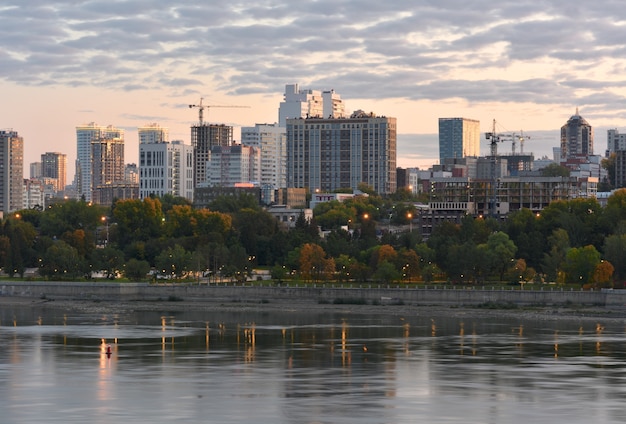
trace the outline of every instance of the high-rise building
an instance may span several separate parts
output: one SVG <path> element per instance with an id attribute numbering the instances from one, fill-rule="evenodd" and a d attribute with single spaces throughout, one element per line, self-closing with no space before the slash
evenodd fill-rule
<path id="1" fill-rule="evenodd" d="M 193 182 L 193 149 L 191 145 L 187 145 L 179 140 L 168 142 L 149 142 L 139 143 L 139 195 L 142 199 L 152 195 L 161 196 L 168 194 L 179 197 L 183 197 L 193 202 L 194 187 Z"/>
<path id="2" fill-rule="evenodd" d="M 169 129 L 162 127 L 156 123 L 152 123 L 138 128 L 139 143 L 142 144 L 151 143 L 149 144 L 158 143 L 164 143 L 169 142 Z"/>
<path id="3" fill-rule="evenodd" d="M 17 131 L 9 130 L 0 130 L 0 211 L 4 213 L 10 213 L 14 211 L 19 210 L 23 207 L 23 153 L 24 149 L 23 138 L 18 135 Z"/>
<path id="4" fill-rule="evenodd" d="M 260 177 L 260 154 L 258 149 L 254 147 L 238 145 L 231 146 L 213 146 L 207 173 L 209 187 L 235 187 L 239 185 L 243 185 L 258 186 Z"/>
<path id="5" fill-rule="evenodd" d="M 607 130 L 607 147 L 606 156 L 608 157 L 609 155 L 618 151 L 626 151 L 626 134 L 620 133 L 618 129 L 614 128 L 616 129 L 611 129 Z"/>
<path id="6" fill-rule="evenodd" d="M 67 165 L 67 156 L 64 154 L 56 152 L 48 152 L 41 155 L 41 164 L 42 170 L 40 175 L 44 178 L 49 178 L 53 180 L 54 189 L 56 192 L 60 192 L 64 190 L 66 185 Z"/>
<path id="7" fill-rule="evenodd" d="M 30 178 L 32 179 L 41 178 L 42 176 L 42 163 L 40 162 L 34 162 L 30 163 Z"/>
<path id="8" fill-rule="evenodd" d="M 241 132 L 241 145 L 254 147 L 260 150 L 261 171 L 260 180 L 261 187 L 268 187 L 273 190 L 286 187 L 286 129 L 275 124 L 257 124 L 253 127 L 242 127 Z"/>
<path id="9" fill-rule="evenodd" d="M 571 116 L 565 125 L 561 127 L 561 162 L 566 162 L 572 159 L 581 159 L 586 160 L 588 157 L 593 155 L 593 128 L 579 113 L 577 107 L 575 115 Z"/>
<path id="10" fill-rule="evenodd" d="M 125 182 L 124 147 L 124 140 L 119 138 L 100 138 L 91 142 L 92 152 L 92 177 L 93 191 L 102 186 Z"/>
<path id="11" fill-rule="evenodd" d="M 78 195 L 84 197 L 86 201 L 91 201 L 92 192 L 94 188 L 92 178 L 92 141 L 97 141 L 103 139 L 124 139 L 124 131 L 109 125 L 106 127 L 100 126 L 92 122 L 83 126 L 76 127 L 77 141 L 77 153 L 75 183 L 78 191 Z"/>
<path id="12" fill-rule="evenodd" d="M 480 122 L 477 120 L 462 118 L 439 118 L 439 143 L 440 163 L 443 163 L 445 159 L 458 159 L 468 157 L 476 157 L 480 155 Z"/>
<path id="13" fill-rule="evenodd" d="M 208 124 L 202 123 L 191 127 L 191 143 L 193 150 L 194 157 L 193 161 L 194 165 L 193 171 L 194 173 L 193 182 L 194 188 L 199 187 L 204 187 L 208 184 L 206 171 L 210 160 L 212 146 L 228 146 L 232 145 L 233 137 L 233 127 L 222 124 Z"/>
<path id="14" fill-rule="evenodd" d="M 287 187 L 308 188 L 311 192 L 322 191 L 332 191 L 342 188 L 357 189 L 360 183 L 367 184 L 380 194 L 389 194 L 396 191 L 396 137 L 397 131 L 395 118 L 377 116 L 358 111 L 345 119 L 322 119 L 318 118 L 298 119 L 287 119 Z"/>
<path id="15" fill-rule="evenodd" d="M 280 103 L 279 112 L 279 126 L 285 128 L 287 119 L 304 118 L 341 118 L 346 117 L 345 106 L 339 95 L 333 90 L 324 91 L 305 89 L 300 89 L 298 84 L 289 84 L 285 85 L 284 101 Z"/>

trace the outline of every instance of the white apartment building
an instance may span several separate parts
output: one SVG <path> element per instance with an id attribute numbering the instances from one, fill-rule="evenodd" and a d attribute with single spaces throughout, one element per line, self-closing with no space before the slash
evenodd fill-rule
<path id="1" fill-rule="evenodd" d="M 260 183 L 262 187 L 268 187 L 272 189 L 282 188 L 286 188 L 286 129 L 278 126 L 277 124 L 257 124 L 253 127 L 242 127 L 241 132 L 241 144 L 244 146 L 253 147 L 260 150 Z"/>
<path id="2" fill-rule="evenodd" d="M 285 128 L 287 119 L 308 118 L 342 118 L 346 117 L 345 106 L 340 96 L 333 90 L 323 91 L 307 89 L 300 89 L 298 84 L 289 84 L 285 85 L 284 101 L 280 103 L 279 112 L 279 126 Z"/>
<path id="3" fill-rule="evenodd" d="M 145 142 L 139 144 L 139 197 L 143 199 L 151 195 L 160 196 L 167 194 L 188 199 L 193 202 L 193 178 L 194 174 L 193 165 L 193 149 L 191 145 L 187 145 L 179 140 L 169 142 Z"/>
<path id="4" fill-rule="evenodd" d="M 152 123 L 138 128 L 138 136 L 140 144 L 163 143 L 169 142 L 169 129 L 161 126 L 157 123 Z"/>
<path id="5" fill-rule="evenodd" d="M 82 126 L 76 127 L 77 143 L 77 153 L 75 183 L 77 187 L 79 197 L 83 195 L 86 201 L 92 201 L 93 181 L 93 173 L 92 164 L 93 160 L 92 153 L 92 142 L 108 139 L 120 139 L 123 143 L 124 131 L 110 125 L 105 127 L 100 126 L 93 122 Z"/>
<path id="6" fill-rule="evenodd" d="M 233 187 L 244 184 L 258 186 L 260 178 L 260 150 L 254 147 L 239 145 L 234 145 L 230 146 L 214 146 L 211 150 L 211 155 L 206 174 L 209 187 Z"/>
<path id="7" fill-rule="evenodd" d="M 42 179 L 33 178 L 29 179 L 23 179 L 23 202 L 22 209 L 45 208 L 45 196 L 46 186 Z"/>

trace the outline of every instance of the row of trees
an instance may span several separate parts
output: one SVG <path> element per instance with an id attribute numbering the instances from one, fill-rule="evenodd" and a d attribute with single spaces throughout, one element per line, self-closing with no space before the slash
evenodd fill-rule
<path id="1" fill-rule="evenodd" d="M 301 214 L 292 230 L 286 230 L 249 196 L 219 198 L 206 209 L 195 209 L 185 199 L 168 196 L 138 200 L 122 200 L 107 208 L 75 200 L 60 201 L 41 211 L 28 209 L 4 218 L 0 227 L 0 263 L 8 275 L 23 275 L 25 268 L 36 267 L 44 277 L 75 279 L 101 272 L 111 279 L 123 274 L 132 279 L 143 279 L 151 270 L 154 277 L 181 278 L 192 275 L 210 278 L 246 278 L 256 266 L 269 267 L 277 280 L 296 277 L 309 281 L 332 279 L 362 281 L 429 281 L 440 279 L 463 282 L 547 280 L 563 283 L 606 283 L 625 280 L 626 273 L 626 189 L 613 194 L 604 208 L 594 199 L 577 199 L 552 203 L 538 215 L 522 209 L 503 220 L 466 216 L 460 224 L 445 223 L 437 227 L 427 241 L 422 241 L 413 220 L 418 214 L 409 195 L 401 190 L 392 198 L 383 198 L 372 193 L 342 202 L 330 202 L 318 205 L 310 223 Z M 321 238 L 319 228 L 326 231 Z"/>

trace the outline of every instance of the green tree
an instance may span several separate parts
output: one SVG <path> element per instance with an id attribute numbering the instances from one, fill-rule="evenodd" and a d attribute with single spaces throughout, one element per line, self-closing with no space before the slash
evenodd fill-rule
<path id="1" fill-rule="evenodd" d="M 2 265 L 9 276 L 13 277 L 16 274 L 23 275 L 26 266 L 35 264 L 34 254 L 34 244 L 37 234 L 35 229 L 31 223 L 22 221 L 20 218 L 11 217 L 4 221 L 2 228 L 2 233 L 6 238 L 3 243 L 6 245 L 2 249 Z"/>
<path id="2" fill-rule="evenodd" d="M 559 272 L 562 268 L 566 258 L 566 254 L 570 247 L 569 237 L 566 231 L 562 229 L 556 229 L 548 238 L 549 251 L 543 255 L 542 269 L 548 280 L 549 281 L 557 281 L 557 277 Z"/>
<path id="3" fill-rule="evenodd" d="M 106 273 L 106 278 L 111 279 L 115 279 L 116 275 L 123 270 L 125 261 L 123 252 L 110 246 L 99 249 L 95 249 L 92 256 L 93 260 L 93 269 L 107 272 Z"/>
<path id="4" fill-rule="evenodd" d="M 612 264 L 614 264 L 615 277 L 619 280 L 626 280 L 626 234 L 615 234 L 606 238 L 603 250 L 604 252 L 604 257 Z"/>
<path id="5" fill-rule="evenodd" d="M 164 275 L 173 277 L 174 278 L 181 278 L 187 275 L 188 272 L 191 271 L 193 262 L 191 253 L 187 252 L 183 247 L 177 244 L 173 247 L 167 249 L 157 256 L 155 259 L 157 270 Z"/>
<path id="6" fill-rule="evenodd" d="M 147 261 L 138 259 L 132 258 L 126 264 L 124 268 L 124 275 L 129 279 L 135 281 L 140 281 L 146 278 L 147 275 L 150 270 L 150 265 Z"/>
<path id="7" fill-rule="evenodd" d="M 113 209 L 113 216 L 118 228 L 116 232 L 118 245 L 123 248 L 134 242 L 144 241 L 159 237 L 162 233 L 164 218 L 159 200 L 148 197 L 142 200 L 136 199 L 121 200 L 116 202 Z"/>
<path id="8" fill-rule="evenodd" d="M 515 257 L 517 248 L 511 239 L 510 240 L 507 234 L 503 232 L 497 232 L 490 235 L 487 241 L 487 247 L 492 256 L 494 270 L 499 271 L 500 281 L 504 281 L 504 274 L 510 266 L 511 262 Z"/>
<path id="9" fill-rule="evenodd" d="M 85 274 L 86 270 L 84 259 L 79 255 L 77 250 L 63 241 L 59 240 L 47 249 L 41 262 L 40 271 L 40 275 L 48 278 L 69 279 L 74 279 Z"/>
<path id="10" fill-rule="evenodd" d="M 556 163 L 552 163 L 541 169 L 541 175 L 545 177 L 570 177 L 570 170 L 566 167 Z"/>
<path id="11" fill-rule="evenodd" d="M 564 267 L 567 282 L 574 283 L 578 282 L 582 285 L 593 282 L 594 273 L 601 260 L 600 253 L 591 245 L 580 247 L 581 248 L 570 248 L 567 252 Z"/>
<path id="12" fill-rule="evenodd" d="M 373 278 L 378 281 L 389 284 L 400 279 L 402 275 L 391 262 L 384 260 L 379 263 L 374 273 Z"/>

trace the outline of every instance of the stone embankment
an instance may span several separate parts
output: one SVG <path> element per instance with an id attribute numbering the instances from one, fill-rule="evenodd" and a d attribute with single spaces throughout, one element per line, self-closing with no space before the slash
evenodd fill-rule
<path id="1" fill-rule="evenodd" d="M 587 291 L 565 290 L 554 287 L 542 287 L 538 289 L 518 288 L 504 289 L 483 287 L 469 288 L 448 288 L 422 286 L 418 288 L 407 288 L 400 285 L 391 285 L 365 284 L 358 288 L 328 284 L 308 284 L 304 285 L 286 284 L 273 286 L 220 284 L 216 285 L 128 283 L 70 282 L 0 282 L 0 295 L 36 298 L 42 299 L 112 301 L 153 301 L 166 300 L 238 302 L 257 302 L 292 301 L 317 303 L 328 302 L 355 302 L 388 304 L 445 305 L 513 304 L 518 305 L 590 305 L 615 308 L 626 306 L 626 291 L 618 290 Z"/>

